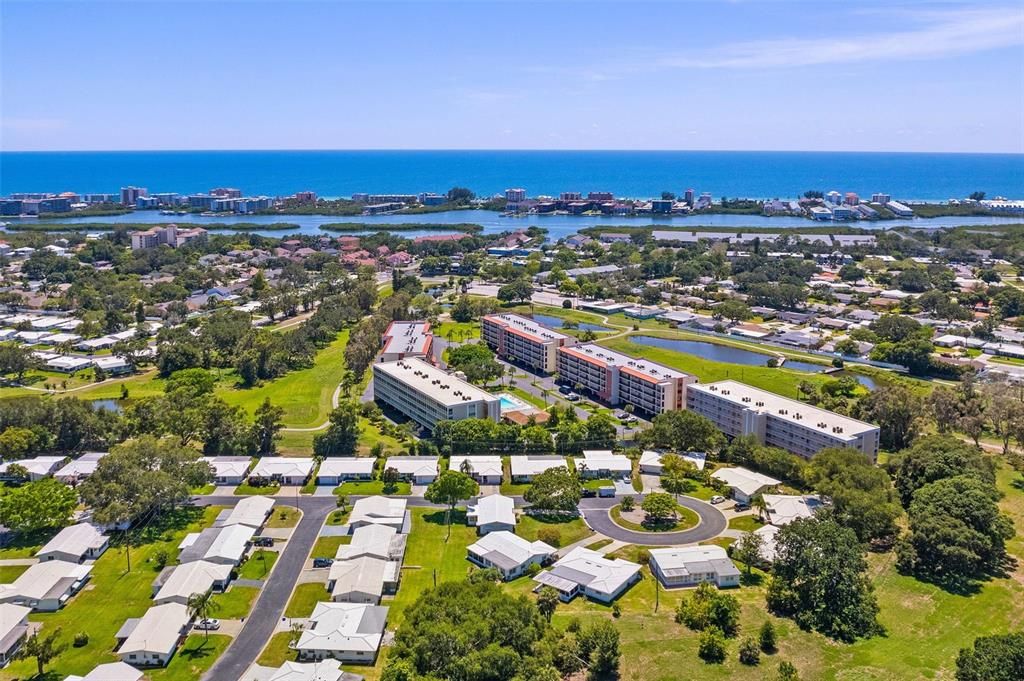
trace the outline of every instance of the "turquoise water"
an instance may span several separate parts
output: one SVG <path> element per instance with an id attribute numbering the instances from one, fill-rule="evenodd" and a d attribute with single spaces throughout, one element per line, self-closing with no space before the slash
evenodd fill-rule
<path id="1" fill-rule="evenodd" d="M 499 397 L 501 411 L 512 411 L 522 409 L 524 408 L 524 404 L 516 398 L 513 397 L 507 394 L 501 393 Z"/>
<path id="2" fill-rule="evenodd" d="M 563 327 L 565 320 L 559 317 L 534 313 L 529 316 L 536 321 L 550 328 L 558 329 Z M 577 327 L 581 330 L 589 330 L 597 332 L 610 330 L 606 327 L 595 324 L 583 322 L 579 322 Z"/>
<path id="3" fill-rule="evenodd" d="M 0 193 L 53 191 L 116 192 L 124 185 L 145 186 L 153 192 L 195 193 L 223 186 L 237 187 L 247 194 L 284 195 L 309 188 L 324 196 L 348 196 L 355 192 L 388 193 L 443 192 L 455 185 L 466 186 L 485 196 L 512 187 L 524 187 L 530 195 L 577 191 L 610 191 L 622 197 L 652 197 L 666 191 L 680 193 L 687 188 L 711 192 L 713 196 L 794 197 L 809 189 L 853 191 L 864 197 L 881 190 L 902 199 L 942 200 L 965 196 L 975 190 L 1016 197 L 1024 195 L 1024 155 L 823 152 L 599 151 L 150 151 L 128 152 L 0 152 Z"/>

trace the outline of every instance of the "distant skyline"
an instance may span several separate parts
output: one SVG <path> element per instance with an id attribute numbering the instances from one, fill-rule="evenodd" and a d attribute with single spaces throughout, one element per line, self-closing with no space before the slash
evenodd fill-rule
<path id="1" fill-rule="evenodd" d="M 37 2 L 6 0 L 0 5 L 0 151 L 236 149 L 542 149 L 877 151 L 1024 153 L 1024 4 L 1009 2 L 862 2 L 855 3 L 710 1 L 705 2 L 415 3 L 375 2 Z"/>

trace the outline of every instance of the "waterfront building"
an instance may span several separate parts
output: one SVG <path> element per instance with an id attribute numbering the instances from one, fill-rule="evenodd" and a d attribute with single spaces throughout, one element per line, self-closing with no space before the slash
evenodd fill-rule
<path id="1" fill-rule="evenodd" d="M 135 206 L 138 198 L 141 196 L 146 196 L 148 192 L 146 188 L 129 186 L 127 187 L 122 187 L 120 191 L 120 203 L 124 206 Z"/>
<path id="2" fill-rule="evenodd" d="M 4 200 L 0 200 L 0 215 L 7 216 L 17 216 L 22 214 L 23 205 L 23 201 L 19 199 L 6 199 Z"/>
<path id="3" fill-rule="evenodd" d="M 310 191 L 300 191 L 302 192 L 297 192 L 291 197 L 295 200 L 299 202 L 316 202 L 318 198 L 316 192 Z"/>
<path id="4" fill-rule="evenodd" d="M 223 198 L 236 199 L 242 197 L 242 190 L 235 188 L 212 188 L 208 193 L 212 196 Z"/>
<path id="5" fill-rule="evenodd" d="M 467 418 L 482 418 L 497 422 L 500 417 L 500 401 L 498 397 L 438 368 L 422 359 L 414 357 L 391 362 L 378 362 L 373 365 L 373 399 L 399 411 L 427 429 L 432 429 L 440 420 L 459 420 Z"/>
<path id="6" fill-rule="evenodd" d="M 507 202 L 516 203 L 526 200 L 526 190 L 522 188 L 511 188 L 505 190 L 505 197 Z"/>
<path id="7" fill-rule="evenodd" d="M 833 190 L 828 192 L 825 196 L 825 200 L 830 204 L 835 205 L 839 205 L 841 202 L 841 194 L 837 191 Z"/>
<path id="8" fill-rule="evenodd" d="M 81 201 L 87 204 L 114 203 L 118 201 L 118 197 L 116 194 L 96 193 L 81 194 Z"/>
<path id="9" fill-rule="evenodd" d="M 563 202 L 572 201 L 580 201 L 582 197 L 581 192 L 574 192 L 570 191 L 568 192 L 561 192 L 559 200 Z"/>
<path id="10" fill-rule="evenodd" d="M 189 206 L 192 208 L 196 208 L 206 210 L 212 210 L 214 198 L 207 194 L 194 194 L 187 197 Z"/>
<path id="11" fill-rule="evenodd" d="M 433 193 L 424 192 L 419 194 L 417 198 L 419 203 L 425 206 L 440 206 L 448 203 L 448 199 L 446 195 Z"/>
<path id="12" fill-rule="evenodd" d="M 885 204 L 885 207 L 898 217 L 906 217 L 908 218 L 913 216 L 913 210 L 904 204 L 891 200 Z"/>
<path id="13" fill-rule="evenodd" d="M 630 357 L 595 344 L 587 344 L 571 347 L 563 346 L 558 349 L 558 371 L 560 380 L 577 386 L 613 406 L 629 404 L 648 414 L 657 414 L 686 407 L 688 387 L 696 383 L 696 377 L 648 360 Z"/>
<path id="14" fill-rule="evenodd" d="M 694 202 L 694 198 L 695 194 L 694 189 L 690 188 L 685 190 L 683 198 L 684 202 L 693 208 Z"/>
<path id="15" fill-rule="evenodd" d="M 728 436 L 753 435 L 763 444 L 782 448 L 807 459 L 826 447 L 849 447 L 861 451 L 873 461 L 877 458 L 879 443 L 879 427 L 874 425 L 788 398 L 732 380 L 714 383 L 690 385 L 686 391 L 687 408 L 709 419 Z"/>
<path id="16" fill-rule="evenodd" d="M 557 369 L 557 352 L 558 348 L 575 343 L 575 339 L 540 324 L 532 319 L 515 314 L 493 314 L 482 317 L 481 338 L 500 357 L 528 367 L 536 371 L 551 374 Z"/>
<path id="17" fill-rule="evenodd" d="M 413 357 L 421 358 L 433 363 L 434 359 L 432 353 L 433 336 L 430 332 L 430 323 L 425 321 L 392 321 L 382 337 L 382 351 L 380 357 L 380 362 L 390 362 Z"/>
<path id="18" fill-rule="evenodd" d="M 592 201 L 599 201 L 603 202 L 608 201 L 614 201 L 614 196 L 612 192 L 596 191 L 592 191 L 588 193 L 587 200 Z"/>
<path id="19" fill-rule="evenodd" d="M 159 199 L 156 197 L 141 196 L 136 199 L 135 206 L 136 208 L 141 210 L 158 208 L 160 205 Z"/>
<path id="20" fill-rule="evenodd" d="M 852 192 L 846 192 L 844 199 L 844 204 L 851 206 L 855 206 L 859 205 L 860 201 L 859 197 L 856 193 Z"/>
<path id="21" fill-rule="evenodd" d="M 674 201 L 662 199 L 651 200 L 651 212 L 657 214 L 668 214 L 672 212 Z"/>
<path id="22" fill-rule="evenodd" d="M 891 201 L 891 195 L 886 193 L 876 193 L 872 193 L 871 202 L 884 205 Z"/>
<path id="23" fill-rule="evenodd" d="M 156 247 L 160 245 L 167 245 L 173 248 L 178 248 L 194 240 L 204 240 L 207 236 L 207 231 L 201 228 L 179 229 L 177 225 L 171 224 L 164 227 L 154 227 L 147 230 L 133 232 L 130 234 L 132 250 L 137 250 Z"/>

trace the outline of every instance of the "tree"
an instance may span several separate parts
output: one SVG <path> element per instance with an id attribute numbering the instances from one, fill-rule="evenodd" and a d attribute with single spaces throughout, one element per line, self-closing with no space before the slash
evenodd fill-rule
<path id="1" fill-rule="evenodd" d="M 0 523 L 13 531 L 29 533 L 48 528 L 61 528 L 69 524 L 72 515 L 78 503 L 78 496 L 73 489 L 53 478 L 45 478 L 38 481 L 11 488 L 0 499 Z"/>
<path id="2" fill-rule="evenodd" d="M 400 475 L 398 470 L 393 467 L 388 467 L 381 473 L 381 479 L 384 484 L 383 486 L 386 493 L 390 493 L 389 490 L 393 491 L 396 485 L 400 480 Z"/>
<path id="3" fill-rule="evenodd" d="M 919 439 L 913 446 L 898 453 L 891 458 L 887 466 L 904 507 L 909 507 L 916 491 L 927 484 L 959 475 L 968 475 L 976 477 L 990 485 L 995 484 L 995 472 L 990 458 L 984 456 L 981 451 L 952 436 L 932 435 Z"/>
<path id="4" fill-rule="evenodd" d="M 658 415 L 653 420 L 651 428 L 641 433 L 638 438 L 644 446 L 660 447 L 681 451 L 715 452 L 724 444 L 724 437 L 712 421 L 692 411 L 686 410 L 672 410 Z"/>
<path id="5" fill-rule="evenodd" d="M 723 302 L 714 309 L 715 315 L 735 322 L 750 319 L 753 315 L 749 307 L 743 302 L 736 300 L 728 300 Z"/>
<path id="6" fill-rule="evenodd" d="M 598 620 L 588 627 L 579 632 L 578 638 L 580 657 L 587 661 L 591 679 L 606 678 L 617 673 L 621 654 L 619 647 L 619 631 L 612 623 L 602 620 Z"/>
<path id="7" fill-rule="evenodd" d="M 748 577 L 751 574 L 753 566 L 761 562 L 762 558 L 763 544 L 763 537 L 753 532 L 745 532 L 733 546 L 731 557 L 743 563 Z"/>
<path id="8" fill-rule="evenodd" d="M 999 493 L 992 485 L 974 476 L 960 475 L 929 483 L 914 492 L 908 513 L 910 534 L 898 544 L 898 566 L 902 571 L 954 589 L 959 589 L 998 570 L 1006 558 L 1005 542 L 1015 535 L 1010 517 L 1001 513 L 997 504 Z"/>
<path id="9" fill-rule="evenodd" d="M 437 479 L 428 486 L 424 495 L 427 500 L 433 503 L 442 503 L 447 506 L 446 521 L 448 525 L 448 537 L 450 537 L 451 514 L 458 502 L 473 497 L 479 493 L 479 486 L 470 476 L 462 472 L 450 469 L 441 473 Z"/>
<path id="10" fill-rule="evenodd" d="M 13 342 L 0 343 L 0 376 L 15 374 L 17 382 L 21 382 L 26 372 L 38 366 L 39 362 L 29 348 Z"/>
<path id="11" fill-rule="evenodd" d="M 702 631 L 698 644 L 698 656 L 707 663 L 723 663 L 726 657 L 726 640 L 721 630 L 713 626 Z"/>
<path id="12" fill-rule="evenodd" d="M 315 454 L 320 457 L 335 456 L 353 456 L 356 452 L 359 437 L 362 430 L 359 423 L 359 408 L 357 402 L 347 401 L 342 403 L 330 413 L 328 429 L 314 437 L 313 448 Z"/>
<path id="13" fill-rule="evenodd" d="M 675 517 L 676 513 L 676 502 L 671 495 L 664 493 L 651 493 L 646 496 L 641 504 L 641 508 L 645 513 L 649 522 L 655 523 L 659 523 Z"/>
<path id="14" fill-rule="evenodd" d="M 873 464 L 861 451 L 850 448 L 826 448 L 816 454 L 805 469 L 804 477 L 809 485 L 832 501 L 833 518 L 842 525 L 853 530 L 860 541 L 889 540 L 898 533 L 897 521 L 901 514 L 896 492 L 887 473 Z"/>
<path id="15" fill-rule="evenodd" d="M 1024 677 L 1024 632 L 1017 632 L 1009 634 L 976 637 L 971 648 L 961 648 L 956 660 L 956 681 L 1018 681 Z"/>
<path id="16" fill-rule="evenodd" d="M 500 377 L 504 367 L 495 360 L 495 355 L 487 346 L 481 343 L 470 343 L 455 347 L 449 347 L 447 363 L 449 367 L 454 370 L 462 371 L 470 382 L 485 384 Z"/>
<path id="17" fill-rule="evenodd" d="M 32 429 L 12 426 L 0 431 L 0 455 L 6 460 L 17 460 L 22 458 L 33 449 L 38 440 L 36 433 Z"/>
<path id="18" fill-rule="evenodd" d="M 776 633 L 775 628 L 771 620 L 766 620 L 759 630 L 758 641 L 760 649 L 764 652 L 770 654 L 776 651 L 777 647 Z"/>
<path id="19" fill-rule="evenodd" d="M 675 454 L 666 454 L 661 457 L 662 472 L 661 477 L 661 484 L 665 491 L 676 496 L 690 492 L 694 485 L 691 479 L 697 472 L 696 466 L 692 463 Z"/>
<path id="20" fill-rule="evenodd" d="M 539 510 L 566 512 L 575 512 L 582 495 L 582 490 L 579 480 L 565 468 L 558 467 L 550 469 L 534 476 L 533 482 L 524 495 L 524 499 Z"/>
<path id="21" fill-rule="evenodd" d="M 47 633 L 41 630 L 37 630 L 26 639 L 17 654 L 18 659 L 35 658 L 37 665 L 37 678 L 43 678 L 46 666 L 67 648 L 67 644 L 57 642 L 62 633 L 61 627 L 57 627 Z"/>
<path id="22" fill-rule="evenodd" d="M 758 645 L 753 639 L 748 637 L 741 642 L 739 649 L 739 660 L 743 665 L 755 666 L 759 664 L 761 651 Z"/>
<path id="23" fill-rule="evenodd" d="M 731 595 L 718 590 L 708 582 L 701 582 L 689 596 L 683 598 L 677 608 L 675 620 L 696 631 L 702 631 L 710 627 L 714 627 L 725 636 L 734 637 L 739 631 L 740 606 L 737 599 Z"/>
<path id="24" fill-rule="evenodd" d="M 557 591 L 549 586 L 544 586 L 537 592 L 537 607 L 540 613 L 549 621 L 550 621 L 560 601 L 560 597 Z"/>
<path id="25" fill-rule="evenodd" d="M 778 668 L 778 675 L 777 677 L 778 681 L 801 681 L 797 670 L 794 665 L 787 661 L 781 661 Z"/>
<path id="26" fill-rule="evenodd" d="M 866 575 L 867 565 L 855 533 L 826 517 L 799 519 L 783 527 L 777 535 L 775 558 L 766 598 L 769 609 L 781 615 L 791 617 L 803 628 L 815 630 L 829 637 L 844 641 L 871 636 L 881 631 L 877 619 L 878 607 L 871 582 Z"/>
<path id="27" fill-rule="evenodd" d="M 472 321 L 475 317 L 475 309 L 473 303 L 467 295 L 462 295 L 457 300 L 450 310 L 450 314 L 453 321 L 464 323 Z"/>
<path id="28" fill-rule="evenodd" d="M 606 413 L 600 412 L 590 416 L 590 418 L 585 422 L 586 434 L 586 438 L 590 447 L 611 447 L 615 442 L 617 434 L 616 428 L 611 416 Z"/>
<path id="29" fill-rule="evenodd" d="M 530 299 L 533 293 L 533 287 L 531 283 L 525 279 L 518 279 L 499 288 L 497 294 L 497 298 L 503 302 L 524 302 Z"/>
<path id="30" fill-rule="evenodd" d="M 858 402 L 855 416 L 861 419 L 878 425 L 880 429 L 880 443 L 883 448 L 893 450 L 905 449 L 916 438 L 924 413 L 924 407 L 922 399 L 903 386 L 893 385 L 878 387 Z"/>
<path id="31" fill-rule="evenodd" d="M 283 427 L 282 421 L 285 409 L 272 405 L 268 396 L 256 411 L 254 417 L 253 432 L 258 454 L 263 455 L 275 454 L 277 443 L 280 437 L 279 432 Z"/>
<path id="32" fill-rule="evenodd" d="M 219 608 L 219 604 L 213 597 L 212 589 L 201 593 L 194 593 L 189 596 L 186 604 L 188 613 L 190 618 L 197 619 L 201 622 L 210 618 Z M 209 628 L 204 628 L 205 638 L 208 639 L 209 633 Z"/>

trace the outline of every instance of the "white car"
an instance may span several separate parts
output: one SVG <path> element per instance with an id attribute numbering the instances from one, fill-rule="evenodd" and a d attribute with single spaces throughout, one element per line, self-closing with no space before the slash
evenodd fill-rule
<path id="1" fill-rule="evenodd" d="M 717 504 L 721 503 L 725 501 L 724 497 L 720 495 L 716 495 L 711 497 L 710 502 L 712 504 Z"/>
<path id="2" fill-rule="evenodd" d="M 204 619 L 194 625 L 194 629 L 204 631 L 214 631 L 220 629 L 220 623 L 218 619 Z"/>

